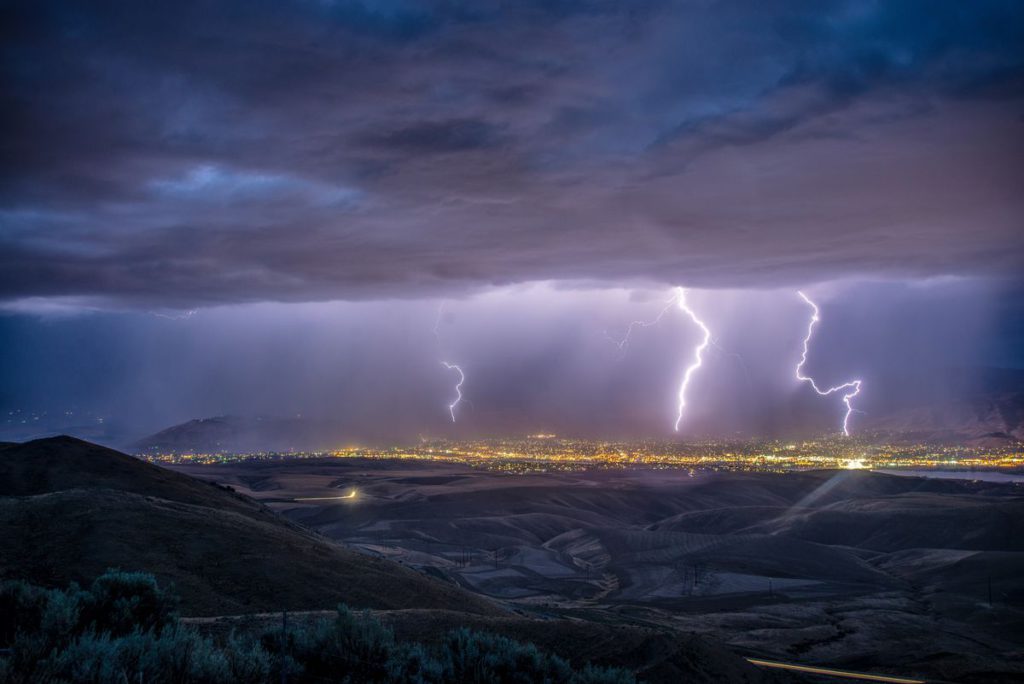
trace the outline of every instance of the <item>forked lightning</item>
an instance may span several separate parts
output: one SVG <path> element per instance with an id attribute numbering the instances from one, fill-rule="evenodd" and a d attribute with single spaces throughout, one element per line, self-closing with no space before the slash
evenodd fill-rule
<path id="1" fill-rule="evenodd" d="M 816 393 L 822 396 L 826 396 L 845 390 L 853 390 L 842 394 L 843 401 L 847 409 L 842 422 L 842 431 L 845 436 L 849 436 L 849 419 L 854 410 L 850 401 L 860 393 L 862 381 L 857 379 L 824 390 L 819 387 L 811 376 L 807 376 L 802 373 L 802 369 L 806 362 L 809 350 L 809 345 L 815 326 L 820 320 L 820 311 L 817 305 L 802 291 L 798 291 L 798 295 L 811 307 L 813 313 L 809 322 L 806 335 L 803 340 L 801 358 L 795 370 L 796 380 L 809 383 Z"/>

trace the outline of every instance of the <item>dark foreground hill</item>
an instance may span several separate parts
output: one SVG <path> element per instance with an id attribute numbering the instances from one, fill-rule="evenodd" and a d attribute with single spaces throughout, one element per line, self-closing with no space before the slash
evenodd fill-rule
<path id="1" fill-rule="evenodd" d="M 31 496 L 75 489 L 110 489 L 251 515 L 266 515 L 266 509 L 247 497 L 145 462 L 114 450 L 71 437 L 61 436 L 0 447 L 0 496 Z"/>
<path id="2" fill-rule="evenodd" d="M 74 580 L 85 584 L 111 566 L 151 572 L 163 583 L 173 583 L 182 597 L 184 613 L 198 615 L 321 608 L 344 602 L 353 606 L 377 608 L 451 608 L 488 615 L 501 611 L 485 599 L 397 564 L 352 552 L 287 521 L 257 503 L 226 489 L 154 466 L 114 451 L 65 436 L 6 447 L 0 453 L 0 579 L 23 578 L 55 587 Z"/>
<path id="3" fill-rule="evenodd" d="M 342 603 L 381 610 L 379 615 L 403 637 L 428 643 L 453 628 L 468 627 L 533 642 L 583 668 L 589 660 L 639 673 L 643 681 L 742 682 L 775 682 L 791 680 L 759 670 L 711 640 L 678 634 L 671 630 L 622 625 L 615 617 L 598 621 L 537 619 L 512 615 L 482 596 L 386 559 L 355 553 L 312 532 L 231 489 L 157 467 L 117 452 L 65 436 L 0 448 L 0 579 L 20 579 L 57 588 L 74 581 L 87 586 L 109 567 L 149 572 L 182 597 L 182 611 L 195 625 L 240 627 L 280 611 L 324 611 Z M 251 614 L 242 620 L 220 616 Z"/>

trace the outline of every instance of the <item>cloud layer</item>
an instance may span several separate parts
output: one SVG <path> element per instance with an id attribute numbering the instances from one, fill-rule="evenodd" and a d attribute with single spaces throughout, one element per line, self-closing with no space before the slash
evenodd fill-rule
<path id="1" fill-rule="evenodd" d="M 144 307 L 193 307 L 218 303 L 445 296 L 493 285 L 539 280 L 636 281 L 759 288 L 860 276 L 990 275 L 1014 278 L 1024 263 L 1024 8 L 1017 2 L 807 2 L 769 9 L 761 3 L 663 2 L 382 2 L 7 3 L 2 11 L 4 140 L 0 173 L 0 299 L 83 298 Z"/>

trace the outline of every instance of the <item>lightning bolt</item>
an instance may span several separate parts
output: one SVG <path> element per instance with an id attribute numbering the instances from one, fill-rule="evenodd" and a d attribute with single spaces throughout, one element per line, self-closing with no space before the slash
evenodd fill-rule
<path id="1" fill-rule="evenodd" d="M 441 324 L 445 306 L 445 302 L 443 302 L 439 305 L 432 331 L 439 347 L 441 343 L 441 339 L 439 330 L 440 324 Z"/>
<path id="2" fill-rule="evenodd" d="M 816 393 L 822 396 L 826 396 L 846 390 L 853 390 L 843 393 L 842 398 L 847 410 L 843 418 L 842 427 L 844 436 L 849 436 L 849 419 L 854 410 L 850 401 L 860 393 L 862 381 L 857 379 L 823 390 L 818 386 L 813 378 L 802 374 L 802 369 L 806 362 L 809 351 L 809 344 L 812 337 L 815 325 L 820 321 L 820 311 L 818 306 L 801 291 L 796 292 L 811 308 L 813 312 L 802 345 L 802 353 L 800 361 L 795 370 L 795 376 L 798 381 L 809 383 Z"/>
<path id="3" fill-rule="evenodd" d="M 677 302 L 681 291 L 678 287 L 676 291 L 656 317 L 648 321 L 638 320 L 630 322 L 626 329 L 624 337 L 620 340 L 615 339 L 605 330 L 605 337 L 616 346 L 621 354 L 625 354 L 630 338 L 634 329 L 650 327 L 657 325 L 662 319 L 673 307 Z"/>
<path id="4" fill-rule="evenodd" d="M 695 349 L 693 362 L 687 367 L 678 392 L 678 411 L 674 429 L 678 432 L 686 406 L 686 395 L 687 389 L 693 375 L 703 364 L 703 354 L 713 340 L 709 329 L 686 304 L 684 288 L 676 288 L 676 293 L 674 297 L 674 303 L 703 331 L 703 340 Z"/>
<path id="5" fill-rule="evenodd" d="M 155 311 L 150 311 L 151 314 L 157 317 L 173 320 L 185 320 L 190 318 L 196 314 L 198 310 L 192 309 L 194 310 L 189 310 L 182 313 L 172 314 L 168 314 Z"/>
<path id="6" fill-rule="evenodd" d="M 459 380 L 455 386 L 456 396 L 455 400 L 448 406 L 453 424 L 456 420 L 455 409 L 463 399 L 461 388 L 465 380 L 465 376 L 461 368 L 457 365 L 442 361 L 441 363 L 447 370 L 455 370 L 459 376 Z"/>
<path id="7" fill-rule="evenodd" d="M 454 370 L 458 373 L 459 379 L 455 386 L 456 398 L 448 407 L 451 417 L 453 423 L 456 422 L 455 408 L 463 401 L 463 397 L 461 389 L 465 380 L 465 376 L 463 371 L 459 365 L 445 361 L 440 362 L 447 370 Z M 442 341 L 440 333 L 440 327 L 444 313 L 445 301 L 439 305 L 432 332 L 436 340 L 439 352 L 442 352 Z"/>

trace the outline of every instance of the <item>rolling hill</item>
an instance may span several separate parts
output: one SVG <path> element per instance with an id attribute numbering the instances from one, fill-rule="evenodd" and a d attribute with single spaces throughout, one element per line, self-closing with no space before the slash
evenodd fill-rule
<path id="1" fill-rule="evenodd" d="M 54 586 L 74 581 L 86 583 L 109 567 L 152 572 L 162 582 L 173 583 L 183 599 L 183 613 L 197 615 L 322 608 L 344 602 L 353 606 L 385 609 L 458 607 L 460 611 L 492 615 L 503 612 L 487 600 L 400 565 L 350 551 L 276 515 L 265 507 L 228 489 L 154 466 L 120 453 L 66 436 L 8 446 L 0 451 L 0 578 L 23 578 Z"/>
<path id="2" fill-rule="evenodd" d="M 341 603 L 374 610 L 403 635 L 428 642 L 454 627 L 469 626 L 536 643 L 581 665 L 591 661 L 636 670 L 645 681 L 744 682 L 748 683 L 790 681 L 761 671 L 710 639 L 602 619 L 597 621 L 537 619 L 507 611 L 491 600 L 446 581 L 386 559 L 348 550 L 228 487 L 164 469 L 112 450 L 68 437 L 60 437 L 0 446 L 0 579 L 24 579 L 47 586 L 87 583 L 110 567 L 150 572 L 182 597 L 182 613 L 204 630 L 233 629 L 280 618 L 268 614 L 286 609 L 299 621 L 313 619 Z"/>
<path id="3" fill-rule="evenodd" d="M 183 472 L 233 486 L 292 519 L 369 553 L 430 570 L 527 614 L 592 623 L 669 630 L 676 641 L 692 631 L 745 653 L 771 659 L 943 681 L 973 682 L 1021 681 L 1019 642 L 1024 631 L 1024 548 L 1021 544 L 1024 484 L 897 475 L 859 470 L 826 470 L 782 473 L 681 471 L 664 469 L 598 470 L 514 475 L 456 464 L 399 460 L 325 458 L 175 466 Z M 512 625 L 516 618 L 476 618 L 556 648 L 560 635 L 548 644 L 537 622 Z M 635 636 L 594 634 L 565 648 L 584 653 L 589 644 Z M 326 498 L 358 487 L 360 506 L 340 507 Z M 408 618 L 428 630 L 435 617 Z"/>

